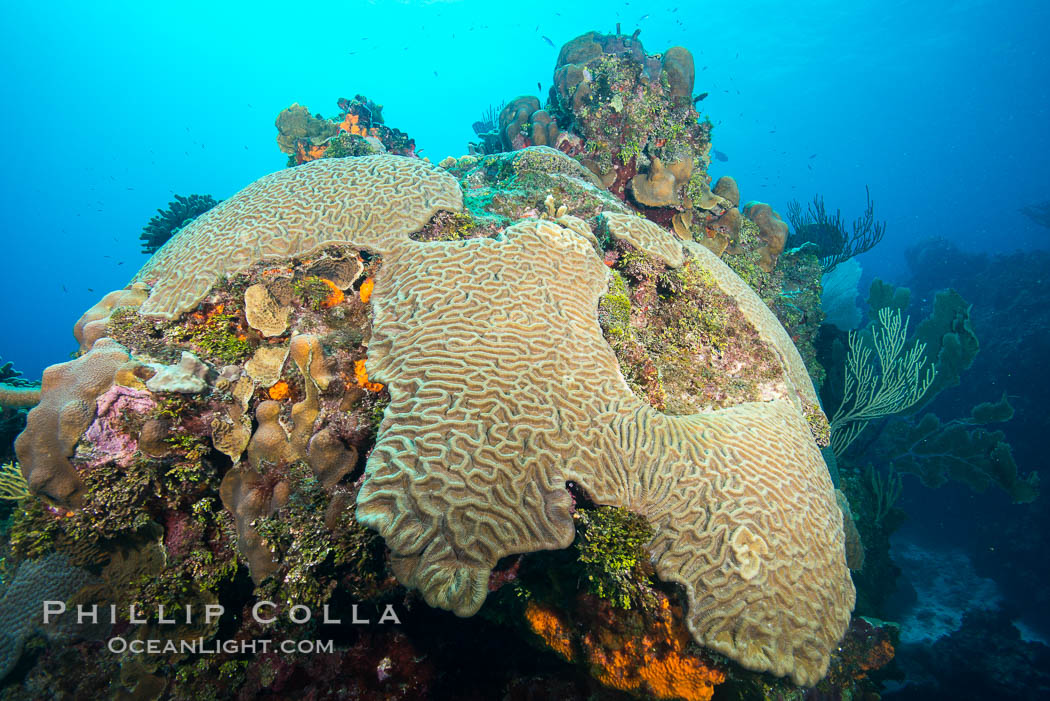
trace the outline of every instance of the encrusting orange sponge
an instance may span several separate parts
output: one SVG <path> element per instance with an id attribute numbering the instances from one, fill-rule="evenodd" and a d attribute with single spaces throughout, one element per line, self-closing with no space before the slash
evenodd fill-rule
<path id="1" fill-rule="evenodd" d="M 530 629 L 543 640 L 546 645 L 567 660 L 572 661 L 574 657 L 572 646 L 571 631 L 566 621 L 552 608 L 529 602 L 525 612 L 525 617 Z"/>
<path id="2" fill-rule="evenodd" d="M 359 291 L 361 301 L 366 304 L 369 302 L 374 286 L 374 280 L 371 278 L 367 278 L 362 284 Z"/>
<path id="3" fill-rule="evenodd" d="M 279 381 L 269 388 L 268 393 L 270 399 L 277 400 L 282 400 L 287 398 L 290 394 L 290 389 L 288 383 L 284 380 Z"/>
<path id="4" fill-rule="evenodd" d="M 331 280 L 324 278 L 320 278 L 323 283 L 329 288 L 330 292 L 328 296 L 321 302 L 320 306 L 323 308 L 330 308 L 339 304 L 345 300 L 345 293 Z"/>
<path id="5" fill-rule="evenodd" d="M 658 593 L 659 601 L 654 619 L 642 634 L 627 633 L 617 636 L 614 631 L 590 631 L 583 637 L 582 645 L 597 678 L 606 686 L 627 691 L 644 691 L 659 699 L 683 699 L 687 701 L 709 701 L 712 697 L 715 685 L 723 683 L 726 677 L 723 671 L 706 665 L 699 657 L 684 652 L 689 638 L 665 594 Z"/>
<path id="6" fill-rule="evenodd" d="M 356 361 L 354 366 L 355 376 L 358 386 L 370 391 L 377 392 L 383 390 L 383 384 L 379 383 L 369 382 L 367 372 L 365 367 L 366 359 L 361 359 Z"/>

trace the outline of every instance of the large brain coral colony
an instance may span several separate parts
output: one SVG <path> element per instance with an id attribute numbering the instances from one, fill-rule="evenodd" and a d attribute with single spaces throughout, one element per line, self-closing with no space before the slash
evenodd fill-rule
<path id="1" fill-rule="evenodd" d="M 121 586 L 106 588 L 117 603 L 248 606 L 248 590 L 283 607 L 404 602 L 407 595 L 387 574 L 434 606 L 468 618 L 482 610 L 575 661 L 607 687 L 665 698 L 707 698 L 728 673 L 768 672 L 807 686 L 820 682 L 849 623 L 855 595 L 845 560 L 843 519 L 821 451 L 828 427 L 798 349 L 763 299 L 717 256 L 738 240 L 712 247 L 710 231 L 737 209 L 735 186 L 712 192 L 706 170 L 710 131 L 692 109 L 692 57 L 683 48 L 648 57 L 635 38 L 589 34 L 566 44 L 559 59 L 550 112 L 533 99 L 511 101 L 500 118 L 506 152 L 446 160 L 442 168 L 396 153 L 374 102 L 345 100 L 340 126 L 291 107 L 279 120 L 281 146 L 298 165 L 259 179 L 179 231 L 137 274 L 127 289 L 109 295 L 77 323 L 81 357 L 46 370 L 42 396 L 17 444 L 19 463 L 37 500 L 17 518 L 12 535 L 16 557 L 29 562 L 59 551 L 103 578 L 119 569 Z M 154 684 L 164 664 L 183 670 L 161 683 L 183 695 L 221 674 L 242 685 L 258 684 L 260 659 L 197 661 L 160 655 L 134 674 Z M 360 689 L 380 694 L 409 688 L 401 633 L 378 632 L 369 644 L 390 650 L 380 673 L 358 669 Z M 333 157 L 342 134 L 370 144 L 370 155 Z M 773 264 L 781 248 L 767 237 L 755 244 L 755 260 Z M 353 642 L 331 654 L 333 670 L 358 659 Z M 295 638 L 309 633 L 281 625 L 267 634 Z M 258 634 L 246 618 L 238 635 Z"/>

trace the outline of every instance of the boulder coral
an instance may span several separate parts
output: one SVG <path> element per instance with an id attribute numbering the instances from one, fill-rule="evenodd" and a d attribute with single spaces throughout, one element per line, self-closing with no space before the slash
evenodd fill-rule
<path id="1" fill-rule="evenodd" d="M 743 209 L 744 215 L 754 221 L 759 230 L 759 236 L 764 245 L 759 249 L 760 256 L 759 267 L 766 272 L 771 272 L 775 266 L 778 256 L 783 252 L 789 231 L 787 223 L 767 204 L 753 201 L 746 204 Z"/>
<path id="2" fill-rule="evenodd" d="M 25 477 L 33 493 L 44 494 L 60 504 L 75 505 L 81 500 L 83 485 L 70 460 L 78 441 L 94 420 L 96 413 L 96 400 L 112 386 L 116 372 L 130 358 L 125 348 L 108 338 L 101 338 L 95 342 L 90 351 L 76 360 L 52 366 L 44 370 L 40 402 L 28 415 L 26 428 L 16 440 L 15 449 Z"/>

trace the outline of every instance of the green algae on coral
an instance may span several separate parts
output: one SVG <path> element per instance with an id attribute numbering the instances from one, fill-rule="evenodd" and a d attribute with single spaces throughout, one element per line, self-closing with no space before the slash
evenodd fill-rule
<path id="1" fill-rule="evenodd" d="M 217 359 L 223 364 L 234 364 L 244 362 L 251 354 L 253 349 L 250 343 L 233 328 L 238 319 L 235 314 L 219 312 L 209 315 L 202 324 L 191 327 L 173 327 L 171 332 L 176 339 L 190 342 L 206 357 Z"/>
<path id="2" fill-rule="evenodd" d="M 577 530 L 576 548 L 580 565 L 587 580 L 590 591 L 601 598 L 608 600 L 616 607 L 626 609 L 651 603 L 651 590 L 648 585 L 649 579 L 645 570 L 648 554 L 645 548 L 655 532 L 643 516 L 623 508 L 602 506 L 592 509 L 578 509 L 575 515 Z"/>

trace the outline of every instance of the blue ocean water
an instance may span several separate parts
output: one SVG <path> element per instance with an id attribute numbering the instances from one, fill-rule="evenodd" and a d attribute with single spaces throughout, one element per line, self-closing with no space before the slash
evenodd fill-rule
<path id="1" fill-rule="evenodd" d="M 650 52 L 679 43 L 695 53 L 698 90 L 711 93 L 701 106 L 716 126 L 713 143 L 730 161 L 712 163 L 711 174 L 735 176 L 745 199 L 760 199 L 781 211 L 792 197 L 805 202 L 818 192 L 848 216 L 862 208 L 867 184 L 887 225 L 887 240 L 860 262 L 886 276 L 899 269 L 901 248 L 930 234 L 946 235 L 966 248 L 1006 250 L 1046 245 L 1046 233 L 1016 210 L 1044 197 L 1050 178 L 1048 112 L 1050 6 L 1040 2 L 825 2 L 796 3 L 532 2 L 525 8 L 482 2 L 359 2 L 304 18 L 285 3 L 92 3 L 4 4 L 1 57 L 7 68 L 0 121 L 13 158 L 1 176 L 6 268 L 0 324 L 6 331 L 1 355 L 32 377 L 73 350 L 72 323 L 106 291 L 122 287 L 144 260 L 137 241 L 141 226 L 175 194 L 210 193 L 221 199 L 285 163 L 274 143 L 276 113 L 293 102 L 334 115 L 336 97 L 363 93 L 383 104 L 387 121 L 412 135 L 431 161 L 466 152 L 472 124 L 487 105 L 549 87 L 558 46 L 587 30 L 639 29 Z"/>
<path id="2" fill-rule="evenodd" d="M 275 143 L 274 117 L 293 101 L 331 117 L 337 98 L 363 94 L 383 104 L 386 123 L 408 132 L 431 161 L 466 153 L 472 124 L 488 106 L 524 93 L 546 96 L 559 46 L 587 30 L 641 29 L 640 38 L 651 53 L 679 44 L 694 52 L 697 92 L 709 93 L 700 106 L 714 124 L 713 147 L 728 157 L 711 163 L 712 176 L 733 175 L 745 199 L 763 200 L 783 213 L 792 198 L 806 202 L 818 193 L 850 220 L 863 210 L 867 185 L 887 228 L 885 241 L 859 259 L 865 271 L 861 289 L 875 276 L 907 284 L 906 248 L 928 237 L 946 237 L 964 251 L 994 254 L 1047 249 L 1050 232 L 1019 212 L 1022 207 L 1047 199 L 1050 182 L 1050 3 L 1014 1 L 698 2 L 556 2 L 540 0 L 526 4 L 479 2 L 369 2 L 300 7 L 286 3 L 7 3 L 0 10 L 0 56 L 6 69 L 0 127 L 8 142 L 9 163 L 0 176 L 5 275 L 0 278 L 0 356 L 32 379 L 73 352 L 72 323 L 105 293 L 123 287 L 145 259 L 138 238 L 142 226 L 176 194 L 207 193 L 221 199 L 286 163 Z M 903 533 L 909 548 L 922 541 L 932 558 L 959 545 L 984 564 L 979 577 L 996 570 L 1006 599 L 1018 608 L 1020 584 L 1010 581 L 1009 560 L 996 560 L 997 539 L 1012 538 L 1005 526 L 979 533 L 979 523 L 1012 523 L 1020 512 L 1036 530 L 1049 523 L 1042 503 L 1017 507 L 995 492 L 979 496 L 955 486 L 931 493 L 910 480 L 901 503 L 911 516 Z M 1017 611 L 1033 637 L 1050 636 L 1045 611 Z M 1043 468 L 1023 446 L 1017 449 L 1023 471 Z M 1035 436 L 1017 435 L 1014 440 L 1034 445 Z M 922 560 L 910 549 L 908 563 Z"/>

